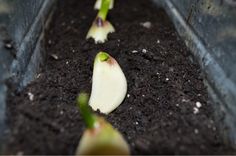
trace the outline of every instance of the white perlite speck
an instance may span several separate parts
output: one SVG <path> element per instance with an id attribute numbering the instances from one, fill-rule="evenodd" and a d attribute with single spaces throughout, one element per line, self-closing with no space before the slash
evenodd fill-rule
<path id="1" fill-rule="evenodd" d="M 127 98 L 131 97 L 130 96 L 130 94 L 127 94 Z"/>
<path id="2" fill-rule="evenodd" d="M 146 49 L 142 49 L 143 54 L 144 53 L 147 53 L 147 50 Z"/>
<path id="3" fill-rule="evenodd" d="M 13 48 L 13 45 L 11 43 L 7 43 L 6 45 L 5 43 L 5 47 L 9 49 Z"/>
<path id="4" fill-rule="evenodd" d="M 147 22 L 141 23 L 139 24 L 145 28 L 150 29 L 152 27 L 152 23 L 149 21 L 145 21 Z"/>
<path id="5" fill-rule="evenodd" d="M 36 77 L 37 79 L 40 78 L 41 74 L 39 73 Z"/>
<path id="6" fill-rule="evenodd" d="M 29 100 L 32 101 L 34 100 L 34 95 L 30 92 L 28 92 Z"/>
<path id="7" fill-rule="evenodd" d="M 188 99 L 184 99 L 183 97 L 182 102 L 189 102 L 189 100 Z"/>
<path id="8" fill-rule="evenodd" d="M 138 53 L 138 51 L 137 50 L 133 50 L 132 53 Z"/>
<path id="9" fill-rule="evenodd" d="M 51 56 L 53 59 L 58 60 L 59 57 L 55 54 L 51 54 Z"/>
<path id="10" fill-rule="evenodd" d="M 48 40 L 48 44 L 51 45 L 52 44 L 52 40 Z"/>
<path id="11" fill-rule="evenodd" d="M 196 107 L 199 108 L 203 105 L 199 102 L 196 102 Z"/>
<path id="12" fill-rule="evenodd" d="M 199 113 L 199 109 L 195 107 L 194 106 L 193 111 L 194 114 L 198 114 Z"/>

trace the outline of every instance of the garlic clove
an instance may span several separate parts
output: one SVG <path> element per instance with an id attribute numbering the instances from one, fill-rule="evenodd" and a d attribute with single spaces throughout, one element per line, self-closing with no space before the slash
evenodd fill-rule
<path id="1" fill-rule="evenodd" d="M 130 153 L 129 146 L 123 137 L 117 130 L 112 127 L 112 125 L 105 121 L 102 117 L 97 117 L 98 123 L 98 127 L 93 129 L 88 129 L 84 132 L 79 144 L 79 145 L 76 151 L 76 155 L 129 155 Z"/>
<path id="2" fill-rule="evenodd" d="M 94 110 L 101 110 L 99 111 L 105 114 L 108 114 L 118 107 L 121 104 L 125 97 L 127 92 L 127 83 L 126 78 L 121 68 L 115 59 L 108 54 L 104 52 L 99 52 L 101 53 L 98 53 L 95 59 L 93 72 L 92 83 L 92 90 L 89 102 L 89 104 L 93 109 Z"/>
<path id="3" fill-rule="evenodd" d="M 92 38 L 94 39 L 96 44 L 99 43 L 104 43 L 107 39 L 108 34 L 111 33 L 115 32 L 115 29 L 109 21 L 103 21 L 102 19 L 98 18 L 96 18 L 96 19 L 93 23 L 86 37 L 86 39 Z"/>

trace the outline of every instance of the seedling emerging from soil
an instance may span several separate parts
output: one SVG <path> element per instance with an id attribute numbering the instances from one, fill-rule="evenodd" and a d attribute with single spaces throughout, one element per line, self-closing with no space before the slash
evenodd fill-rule
<path id="1" fill-rule="evenodd" d="M 104 52 L 99 52 L 96 57 L 94 63 L 93 75 L 92 80 L 92 89 L 91 96 L 89 101 L 89 105 L 95 110 L 100 110 L 100 112 L 107 114 L 111 112 L 121 104 L 125 97 L 127 90 L 127 82 L 124 74 L 121 68 L 115 59 L 108 54 Z"/>
<path id="2" fill-rule="evenodd" d="M 96 2 L 94 6 L 95 11 L 96 10 L 99 10 L 100 9 L 102 4 L 102 0 L 96 0 Z M 114 5 L 114 0 L 111 0 L 110 4 L 109 9 L 113 9 Z"/>
<path id="3" fill-rule="evenodd" d="M 95 41 L 95 43 L 104 43 L 107 39 L 107 35 L 110 33 L 115 32 L 115 30 L 111 23 L 107 20 L 106 19 L 108 13 L 111 0 L 102 0 L 102 4 L 97 16 L 92 25 L 86 37 L 86 39 L 93 38 Z"/>
<path id="4" fill-rule="evenodd" d="M 129 147 L 128 145 L 121 134 L 116 130 L 112 127 L 112 125 L 107 122 L 104 118 L 97 116 L 91 112 L 91 111 L 88 105 L 88 101 L 89 97 L 86 93 L 82 93 L 78 96 L 77 101 L 77 105 L 79 108 L 82 116 L 86 124 L 87 128 L 83 134 L 76 152 L 76 155 L 129 155 L 130 151 L 129 152 Z"/>

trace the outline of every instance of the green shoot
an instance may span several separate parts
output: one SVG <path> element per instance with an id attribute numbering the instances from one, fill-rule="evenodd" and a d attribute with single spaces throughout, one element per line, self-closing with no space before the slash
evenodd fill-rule
<path id="1" fill-rule="evenodd" d="M 96 0 L 96 2 L 94 6 L 95 11 L 96 10 L 99 10 L 100 9 L 102 4 L 102 0 Z M 109 9 L 113 9 L 114 5 L 114 0 L 111 0 L 109 7 Z"/>
<path id="2" fill-rule="evenodd" d="M 99 17 L 104 21 L 105 21 L 108 13 L 111 0 L 102 0 L 102 4 L 100 9 L 98 13 L 98 17 Z"/>
<path id="3" fill-rule="evenodd" d="M 85 122 L 87 127 L 91 129 L 94 128 L 95 128 L 96 124 L 96 117 L 92 112 L 89 106 L 88 105 L 89 98 L 88 94 L 84 93 L 81 93 L 77 98 L 76 100 L 77 106 L 78 107 Z"/>

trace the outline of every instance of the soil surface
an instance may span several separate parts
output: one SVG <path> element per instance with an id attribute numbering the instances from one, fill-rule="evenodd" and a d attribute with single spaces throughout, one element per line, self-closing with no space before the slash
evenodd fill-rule
<path id="1" fill-rule="evenodd" d="M 90 91 L 94 56 L 101 50 L 108 52 L 118 61 L 126 76 L 128 83 L 128 92 L 125 100 L 117 109 L 106 117 L 124 136 L 130 145 L 132 154 L 223 154 L 232 153 L 231 149 L 224 144 L 213 117 L 213 108 L 208 101 L 208 97 L 198 65 L 190 61 L 190 53 L 178 35 L 168 17 L 163 10 L 157 8 L 148 0 L 117 0 L 114 8 L 109 15 L 109 19 L 116 29 L 115 33 L 109 35 L 109 39 L 104 45 L 96 45 L 93 40 L 85 40 L 86 34 L 97 13 L 93 9 L 94 1 L 88 0 L 60 0 L 50 28 L 46 33 L 46 47 L 47 53 L 45 65 L 35 81 L 20 93 L 16 93 L 8 97 L 8 123 L 11 130 L 5 153 L 10 154 L 74 154 L 80 138 L 85 126 L 75 105 L 75 97 L 83 90 Z M 146 21 L 151 23 L 150 29 L 143 26 Z"/>

